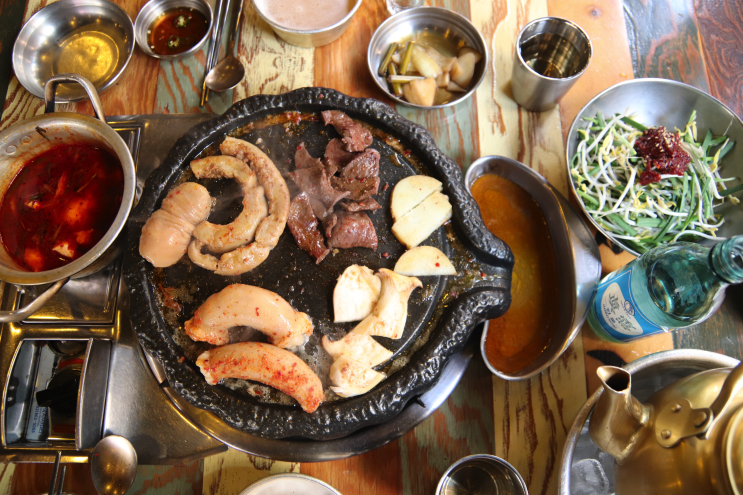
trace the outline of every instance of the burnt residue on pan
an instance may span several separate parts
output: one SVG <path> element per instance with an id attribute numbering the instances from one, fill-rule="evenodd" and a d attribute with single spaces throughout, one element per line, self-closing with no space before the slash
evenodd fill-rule
<path id="1" fill-rule="evenodd" d="M 273 438 L 300 436 L 315 439 L 329 439 L 346 435 L 361 427 L 383 422 L 400 412 L 408 400 L 432 387 L 448 358 L 462 347 L 472 328 L 481 320 L 504 313 L 510 301 L 510 251 L 483 226 L 476 204 L 462 186 L 460 168 L 439 152 L 426 130 L 401 118 L 387 106 L 373 100 L 354 99 L 328 89 L 309 88 L 279 96 L 250 98 L 233 106 L 225 115 L 195 127 L 176 143 L 165 162 L 148 178 L 140 203 L 130 217 L 129 244 L 124 270 L 132 296 L 131 320 L 144 348 L 162 362 L 170 385 L 192 404 L 216 413 L 231 426 L 258 435 Z M 216 388 L 206 384 L 194 362 L 211 345 L 190 341 L 182 326 L 207 297 L 233 283 L 256 285 L 275 292 L 313 319 L 315 331 L 303 350 L 296 353 L 317 372 L 326 388 L 330 359 L 320 344 L 323 334 L 338 340 L 357 323 L 333 324 L 332 293 L 338 276 L 351 264 L 391 269 L 405 249 L 391 233 L 390 197 L 395 183 L 412 174 L 430 174 L 442 181 L 454 207 L 454 222 L 437 230 L 424 244 L 440 248 L 452 259 L 460 275 L 453 277 L 421 277 L 424 287 L 412 293 L 404 336 L 399 340 L 379 338 L 380 343 L 396 353 L 390 362 L 378 367 L 391 376 L 370 393 L 344 400 L 326 391 L 326 403 L 314 414 L 303 413 L 288 396 L 268 387 L 241 380 L 227 380 Z M 294 152 L 301 141 L 313 157 L 322 157 L 326 144 L 337 134 L 332 127 L 321 125 L 320 110 L 339 109 L 368 125 L 375 137 L 372 147 L 380 151 L 380 191 L 375 198 L 384 208 L 369 214 L 380 238 L 377 251 L 360 248 L 334 251 L 319 265 L 298 247 L 287 227 L 266 261 L 252 271 L 236 277 L 218 276 L 191 263 L 187 257 L 172 267 L 156 270 L 138 255 L 138 241 L 142 225 L 172 187 L 186 180 L 201 182 L 218 201 L 208 220 L 224 224 L 234 219 L 242 208 L 239 186 L 228 180 L 195 180 L 188 166 L 191 160 L 218 153 L 218 146 L 226 135 L 247 140 L 263 149 L 284 175 L 294 169 Z M 230 333 L 233 341 L 262 339 L 249 329 L 236 329 Z"/>

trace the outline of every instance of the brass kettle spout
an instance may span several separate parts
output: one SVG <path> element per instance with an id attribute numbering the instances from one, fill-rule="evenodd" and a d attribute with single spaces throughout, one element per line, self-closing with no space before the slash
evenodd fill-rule
<path id="1" fill-rule="evenodd" d="M 622 465 L 632 454 L 633 450 L 642 440 L 650 415 L 650 408 L 642 404 L 631 395 L 631 375 L 623 369 L 611 366 L 603 366 L 598 369 L 597 373 L 603 385 L 603 391 L 593 411 L 589 424 L 589 433 L 592 440 L 599 448 L 613 456 L 618 465 Z"/>

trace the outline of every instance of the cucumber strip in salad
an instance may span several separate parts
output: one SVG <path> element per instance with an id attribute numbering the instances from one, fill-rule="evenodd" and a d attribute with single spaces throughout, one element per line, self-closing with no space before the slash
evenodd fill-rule
<path id="1" fill-rule="evenodd" d="M 608 118 L 599 113 L 593 118 L 584 118 L 586 126 L 578 130 L 580 142 L 572 159 L 570 173 L 578 198 L 596 223 L 629 247 L 642 254 L 657 245 L 681 240 L 692 241 L 702 238 L 724 240 L 715 234 L 725 221 L 715 210 L 726 201 L 740 203 L 734 194 L 740 191 L 741 185 L 728 188 L 726 183 L 737 178 L 722 178 L 720 174 L 720 162 L 734 144 L 725 136 L 714 137 L 709 130 L 700 143 L 697 135 L 696 112 L 692 112 L 684 130 L 676 130 L 683 148 L 692 158 L 683 175 L 660 175 L 660 181 L 644 185 L 640 184 L 640 175 L 645 169 L 645 161 L 634 149 L 635 142 L 648 128 L 629 114 L 617 114 Z"/>

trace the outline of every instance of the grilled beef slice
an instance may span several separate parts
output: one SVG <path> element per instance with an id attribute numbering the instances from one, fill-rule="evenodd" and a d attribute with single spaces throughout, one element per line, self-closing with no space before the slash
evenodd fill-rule
<path id="1" fill-rule="evenodd" d="M 370 132 L 360 124 L 354 121 L 341 111 L 335 110 L 328 110 L 321 112 L 325 125 L 331 124 L 342 137 L 344 145 L 343 149 L 348 152 L 358 152 L 362 151 L 367 147 L 372 144 L 373 138 Z"/>
<path id="2" fill-rule="evenodd" d="M 330 251 L 326 246 L 322 235 L 317 227 L 318 221 L 313 212 L 308 195 L 302 192 L 293 199 L 290 205 L 287 222 L 290 230 L 300 248 L 315 258 L 318 265 Z"/>

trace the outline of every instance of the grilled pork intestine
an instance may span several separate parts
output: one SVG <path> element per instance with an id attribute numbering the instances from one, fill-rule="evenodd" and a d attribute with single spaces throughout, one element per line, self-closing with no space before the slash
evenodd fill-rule
<path id="1" fill-rule="evenodd" d="M 196 362 L 209 384 L 214 385 L 219 381 L 226 378 L 236 378 L 256 381 L 280 390 L 297 400 L 304 411 L 311 413 L 315 411 L 323 401 L 324 395 L 322 384 L 318 376 L 299 357 L 288 351 L 269 344 L 250 342 L 244 342 L 211 349 L 201 354 Z"/>
<path id="2" fill-rule="evenodd" d="M 234 157 L 219 155 L 192 161 L 190 165 L 195 176 L 200 179 L 207 178 L 230 178 L 236 180 L 241 187 L 243 194 L 243 209 L 233 222 L 223 225 L 219 225 L 204 221 L 197 225 L 192 235 L 213 253 L 223 253 L 246 245 L 253 240 L 259 223 L 269 214 L 263 187 L 257 184 L 256 175 L 245 162 Z"/>
<path id="3" fill-rule="evenodd" d="M 154 212 L 144 225 L 140 239 L 139 250 L 141 255 L 156 267 L 167 267 L 177 263 L 186 252 L 195 226 L 206 219 L 211 209 L 212 200 L 206 188 L 196 183 L 186 182 L 172 189 L 163 201 L 160 209 Z"/>
<path id="4" fill-rule="evenodd" d="M 252 144 L 243 140 L 227 137 L 220 146 L 221 154 L 235 157 L 246 162 L 255 173 L 259 183 L 264 189 L 268 204 L 268 216 L 260 221 L 255 232 L 255 238 L 252 243 L 225 253 L 218 260 L 214 255 L 201 253 L 202 241 L 194 240 L 188 250 L 191 260 L 198 265 L 221 275 L 238 275 L 251 270 L 262 263 L 268 256 L 271 249 L 275 247 L 286 225 L 290 202 L 290 195 L 284 180 L 274 164 L 262 151 Z"/>
<path id="5" fill-rule="evenodd" d="M 203 341 L 216 345 L 223 345 L 229 343 L 229 328 L 240 326 L 248 326 L 265 334 L 271 344 L 284 348 L 302 346 L 313 332 L 313 325 L 308 315 L 294 310 L 291 305 L 278 295 L 272 292 L 258 287 L 240 284 L 233 284 L 208 298 L 195 312 L 193 318 L 185 323 L 185 333 L 195 341 Z"/>
<path id="6" fill-rule="evenodd" d="M 381 336 L 398 339 L 402 336 L 407 316 L 407 305 L 411 291 L 423 285 L 417 278 L 403 276 L 382 268 L 377 275 L 381 280 L 381 290 L 379 299 L 371 313 L 350 332 L 339 341 L 333 342 L 326 337 L 323 338 L 323 347 L 335 360 L 331 367 L 330 378 L 333 385 L 332 390 L 343 397 L 349 397 L 366 393 L 384 379 L 385 375 L 371 368 L 389 360 L 393 353 L 374 340 L 372 336 Z"/>

